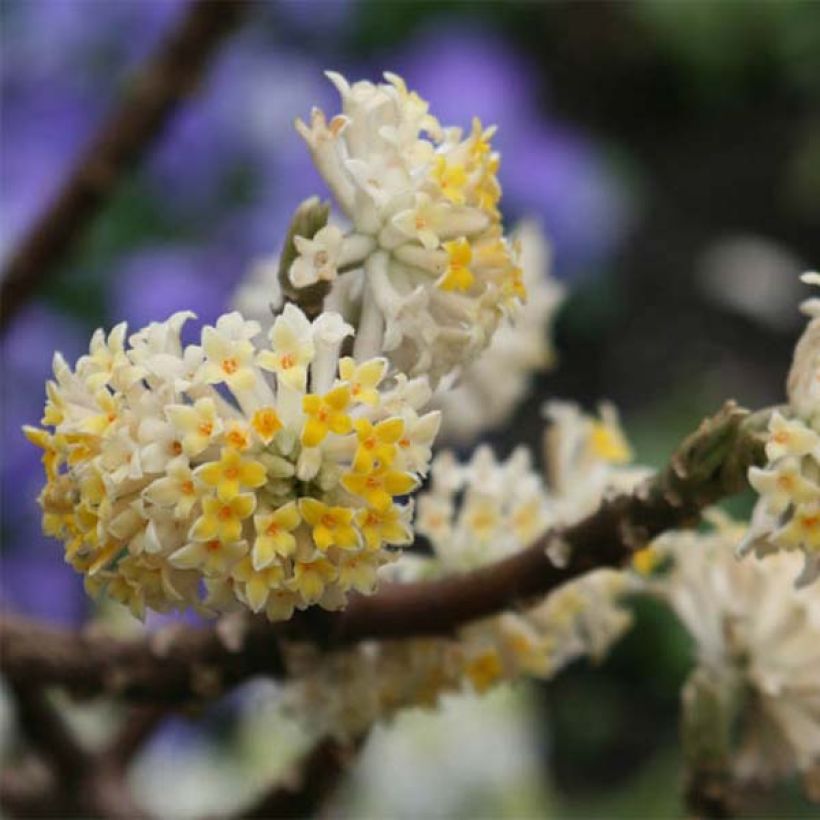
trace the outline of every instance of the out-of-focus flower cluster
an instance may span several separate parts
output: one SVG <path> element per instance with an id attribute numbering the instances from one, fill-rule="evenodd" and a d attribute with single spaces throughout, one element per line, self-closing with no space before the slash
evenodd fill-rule
<path id="1" fill-rule="evenodd" d="M 521 611 L 510 610 L 463 627 L 454 639 L 428 639 L 370 644 L 324 656 L 302 650 L 294 656 L 292 667 L 300 676 L 287 695 L 297 714 L 307 715 L 313 730 L 348 736 L 358 734 L 375 721 L 409 705 L 434 705 L 443 693 L 468 689 L 480 693 L 497 684 L 524 676 L 550 678 L 573 659 L 586 655 L 599 660 L 630 625 L 632 619 L 619 603 L 624 595 L 642 586 L 637 574 L 602 569 L 564 586 L 539 603 Z M 633 481 L 637 473 L 619 465 L 628 457 L 624 437 L 613 414 L 601 419 L 586 417 L 573 405 L 552 408 L 557 419 L 550 433 L 551 446 L 557 449 L 552 467 L 561 470 L 559 489 L 555 494 L 532 468 L 529 452 L 520 447 L 505 461 L 498 462 L 488 447 L 480 447 L 468 464 L 460 464 L 448 450 L 436 456 L 431 467 L 431 488 L 417 496 L 417 531 L 428 538 L 434 554 L 430 557 L 408 554 L 383 571 L 395 580 L 404 581 L 443 577 L 477 568 L 525 549 L 552 526 L 571 523 L 588 510 L 590 500 L 585 490 L 575 505 L 570 495 L 581 486 L 575 472 L 597 467 L 610 478 L 599 483 L 598 505 L 606 488 Z"/>
<path id="2" fill-rule="evenodd" d="M 787 416 L 775 411 L 770 420 L 766 445 L 767 464 L 764 469 L 750 468 L 749 481 L 760 496 L 748 533 L 741 546 L 741 552 L 753 551 L 762 557 L 780 549 L 801 551 L 804 557 L 804 567 L 798 578 L 798 585 L 810 584 L 820 575 L 820 298 L 811 298 L 802 307 L 812 317 L 796 347 L 793 364 L 788 381 L 789 410 Z M 820 284 L 820 274 L 808 274 L 803 278 L 807 283 Z"/>
<path id="3" fill-rule="evenodd" d="M 348 590 L 370 591 L 379 566 L 395 557 L 390 548 L 411 542 L 411 505 L 396 502 L 413 490 L 426 471 L 439 421 L 438 411 L 419 416 L 431 393 L 426 381 L 388 373 L 388 361 L 378 357 L 361 362 L 338 355 L 343 341 L 354 332 L 338 314 L 324 313 L 311 324 L 297 307 L 288 305 L 269 330 L 269 345 L 255 342 L 260 326 L 232 312 L 202 330 L 201 345 L 181 346 L 180 331 L 191 314 L 182 312 L 126 338 L 126 324 L 93 335 L 89 352 L 72 368 L 57 353 L 43 423 L 54 430 L 27 427 L 27 436 L 43 449 L 47 483 L 40 496 L 45 532 L 65 541 L 67 561 L 86 576 L 90 592 L 106 591 L 141 617 L 147 607 L 159 611 L 194 606 L 224 612 L 244 605 L 275 620 L 315 603 L 330 609 L 343 605 Z"/>
<path id="4" fill-rule="evenodd" d="M 738 561 L 735 553 L 745 527 L 723 517 L 714 516 L 715 528 L 705 533 L 684 532 L 668 533 L 655 541 L 652 548 L 658 558 L 671 561 L 672 569 L 655 583 L 655 588 L 670 605 L 695 640 L 699 669 L 707 673 L 704 680 L 724 691 L 711 701 L 725 703 L 729 713 L 714 717 L 734 726 L 736 746 L 728 751 L 734 776 L 741 781 L 770 781 L 797 771 L 807 772 L 820 761 L 820 595 L 815 586 L 795 591 L 792 581 L 801 561 L 796 554 L 781 552 L 762 561 Z"/>
<path id="5" fill-rule="evenodd" d="M 443 128 L 428 110 L 428 104 L 396 75 L 386 74 L 387 83 L 355 82 L 352 86 L 340 74 L 327 73 L 342 97 L 342 113 L 329 120 L 315 107 L 309 125 L 297 120 L 297 128 L 309 147 L 315 163 L 353 229 L 345 235 L 336 225 L 327 225 L 311 237 L 296 237 L 298 255 L 288 271 L 292 285 L 302 288 L 322 280 L 337 283 L 329 303 L 344 313 L 359 313 L 356 349 L 365 357 L 383 350 L 400 370 L 410 375 L 427 374 L 434 386 L 440 378 L 473 359 L 486 348 L 503 314 L 515 311 L 527 295 L 515 250 L 504 234 L 498 204 L 501 192 L 496 175 L 500 159 L 489 144 L 495 128 L 485 128 L 476 118 L 468 135 L 454 127 Z"/>

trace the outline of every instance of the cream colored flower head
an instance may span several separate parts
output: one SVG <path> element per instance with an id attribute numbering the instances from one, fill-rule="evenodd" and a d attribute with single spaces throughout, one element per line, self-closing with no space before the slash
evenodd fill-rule
<path id="1" fill-rule="evenodd" d="M 126 325 L 118 325 L 108 337 L 96 332 L 89 352 L 72 369 L 58 354 L 41 428 L 25 428 L 30 440 L 42 448 L 47 481 L 40 496 L 45 532 L 64 541 L 67 561 L 87 576 L 90 591 L 106 591 L 142 617 L 146 608 L 162 611 L 193 606 L 214 612 L 246 607 L 276 620 L 315 603 L 328 608 L 343 606 L 348 590 L 372 591 L 378 567 L 393 558 L 395 549 L 412 541 L 410 494 L 428 469 L 431 443 L 438 428 L 438 412 L 420 415 L 421 403 L 409 403 L 405 379 L 389 374 L 387 359 L 340 357 L 340 348 L 354 330 L 337 314 L 325 313 L 311 323 L 297 307 L 288 304 L 263 338 L 258 324 L 232 312 L 202 330 L 201 344 L 182 348 L 180 330 L 190 314 L 176 314 L 125 339 Z"/>
<path id="2" fill-rule="evenodd" d="M 288 272 L 293 286 L 302 287 L 321 281 L 334 282 L 331 303 L 352 302 L 361 316 L 355 350 L 365 359 L 384 351 L 399 370 L 410 375 L 427 374 L 434 386 L 441 377 L 473 359 L 488 345 L 503 314 L 515 311 L 527 295 L 515 249 L 505 236 L 498 207 L 501 190 L 496 176 L 500 160 L 490 144 L 495 128 L 484 128 L 476 118 L 468 134 L 455 127 L 443 128 L 429 112 L 427 102 L 406 87 L 401 77 L 387 73 L 385 83 L 349 82 L 338 73 L 327 72 L 342 97 L 342 112 L 328 120 L 324 113 L 314 108 L 308 125 L 300 120 L 295 123 L 351 229 L 344 234 L 334 225 L 322 229 L 314 236 L 295 239 L 297 255 Z"/>

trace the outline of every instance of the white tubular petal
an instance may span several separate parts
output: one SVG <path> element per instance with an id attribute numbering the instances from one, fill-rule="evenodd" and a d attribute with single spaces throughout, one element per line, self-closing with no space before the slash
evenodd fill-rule
<path id="1" fill-rule="evenodd" d="M 384 330 L 384 318 L 375 297 L 371 277 L 386 279 L 387 273 L 388 258 L 385 252 L 377 252 L 368 259 L 365 266 L 365 272 L 366 276 L 362 304 L 362 312 L 354 345 L 354 358 L 358 361 L 364 361 L 379 355 L 382 349 Z"/>
<path id="2" fill-rule="evenodd" d="M 332 387 L 337 371 L 339 351 L 344 338 L 353 334 L 353 327 L 344 321 L 338 313 L 323 313 L 313 322 L 316 353 L 311 368 L 311 389 L 313 393 L 321 394 L 326 392 Z"/>
<path id="3" fill-rule="evenodd" d="M 354 233 L 344 237 L 339 256 L 337 267 L 340 269 L 344 268 L 357 267 L 365 262 L 368 256 L 376 250 L 377 246 L 376 240 L 372 236 Z"/>
<path id="4" fill-rule="evenodd" d="M 443 275 L 447 268 L 447 252 L 429 250 L 414 244 L 405 244 L 395 250 L 394 254 L 397 259 L 405 264 L 431 273 L 437 276 Z"/>

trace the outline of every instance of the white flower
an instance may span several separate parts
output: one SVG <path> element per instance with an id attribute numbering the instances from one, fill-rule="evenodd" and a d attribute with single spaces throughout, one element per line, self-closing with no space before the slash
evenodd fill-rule
<path id="1" fill-rule="evenodd" d="M 108 338 L 96 333 L 91 354 L 78 362 L 79 374 L 55 356 L 55 381 L 49 383 L 44 424 L 53 429 L 25 428 L 30 441 L 43 449 L 47 482 L 40 496 L 45 532 L 65 541 L 67 561 L 93 581 L 95 593 L 105 591 L 141 616 L 147 607 L 161 611 L 191 606 L 227 612 L 241 605 L 275 618 L 316 603 L 331 609 L 343 606 L 348 590 L 373 591 L 377 569 L 390 560 L 395 549 L 411 542 L 410 504 L 396 502 L 411 492 L 427 470 L 438 414 L 418 417 L 421 401 L 430 395 L 429 386 L 389 373 L 386 360 L 339 359 L 340 345 L 354 330 L 338 314 L 324 313 L 312 323 L 291 303 L 270 328 L 270 347 L 256 341 L 260 326 L 234 312 L 203 328 L 199 367 L 182 388 L 179 373 L 191 354 L 178 340 L 187 314 L 178 314 L 133 335 L 137 347 L 124 346 L 125 326 Z M 197 579 L 208 578 L 203 600 Z M 131 381 L 136 371 L 151 375 Z"/>
<path id="2" fill-rule="evenodd" d="M 658 580 L 656 589 L 667 600 L 695 640 L 699 666 L 717 673 L 718 679 L 736 679 L 740 685 L 742 714 L 735 724 L 740 730 L 732 762 L 735 776 L 753 781 L 788 775 L 796 769 L 805 771 L 820 760 L 820 598 L 815 587 L 796 591 L 791 584 L 800 562 L 795 554 L 780 553 L 761 560 L 737 561 L 734 553 L 743 528 L 719 518 L 716 529 L 707 533 L 670 533 L 657 540 L 652 548 L 675 561 L 672 572 Z"/>
<path id="3" fill-rule="evenodd" d="M 342 247 L 343 237 L 342 231 L 334 225 L 328 225 L 320 229 L 310 240 L 297 235 L 294 240 L 298 255 L 291 265 L 289 276 L 291 283 L 299 289 L 320 281 L 332 281 L 336 278 L 338 261 Z"/>
<path id="4" fill-rule="evenodd" d="M 771 416 L 765 450 L 768 463 L 764 469 L 750 468 L 749 482 L 760 496 L 748 532 L 738 548 L 741 555 L 753 551 L 761 557 L 780 550 L 795 550 L 803 553 L 804 567 L 797 580 L 798 585 L 808 585 L 820 577 L 820 301 L 815 298 L 804 303 L 804 310 L 813 317 L 797 345 L 788 383 L 790 411 L 788 416 L 776 411 Z M 820 284 L 820 275 L 807 273 L 803 278 L 807 283 Z"/>

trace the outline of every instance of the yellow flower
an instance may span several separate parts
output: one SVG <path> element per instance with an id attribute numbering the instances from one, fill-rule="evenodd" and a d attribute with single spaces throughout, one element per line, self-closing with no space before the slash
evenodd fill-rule
<path id="1" fill-rule="evenodd" d="M 338 582 L 345 589 L 354 589 L 364 594 L 371 593 L 376 585 L 378 564 L 372 557 L 359 554 L 345 555 L 339 564 Z"/>
<path id="2" fill-rule="evenodd" d="M 104 388 L 97 391 L 93 396 L 100 413 L 86 418 L 78 425 L 79 432 L 102 437 L 119 418 L 122 400 L 118 395 L 114 395 Z"/>
<path id="3" fill-rule="evenodd" d="M 224 432 L 224 440 L 227 445 L 238 451 L 246 451 L 251 445 L 251 437 L 249 429 L 246 425 L 239 421 L 231 421 L 227 426 Z"/>
<path id="4" fill-rule="evenodd" d="M 462 164 L 449 164 L 444 156 L 438 156 L 433 175 L 441 190 L 443 196 L 455 205 L 462 205 L 466 202 L 464 188 L 467 182 L 467 174 Z"/>
<path id="5" fill-rule="evenodd" d="M 339 360 L 339 374 L 341 379 L 349 384 L 351 399 L 372 406 L 377 406 L 380 399 L 379 393 L 376 388 L 383 378 L 387 369 L 387 360 L 382 358 L 375 358 L 367 361 L 357 366 L 355 360 L 350 357 L 345 357 Z"/>
<path id="6" fill-rule="evenodd" d="M 242 522 L 252 514 L 256 505 L 256 497 L 251 493 L 237 495 L 227 502 L 215 497 L 206 497 L 202 499 L 203 514 L 196 520 L 191 530 L 190 538 L 198 542 L 205 542 L 217 539 L 224 543 L 236 542 L 241 538 Z"/>
<path id="7" fill-rule="evenodd" d="M 194 475 L 205 484 L 216 488 L 219 499 L 224 502 L 229 502 L 239 494 L 241 487 L 256 488 L 263 486 L 267 479 L 266 470 L 263 464 L 250 458 L 243 458 L 239 452 L 230 448 L 222 448 L 220 460 L 203 464 L 195 470 Z"/>
<path id="8" fill-rule="evenodd" d="M 344 412 L 350 403 L 350 388 L 345 384 L 332 389 L 322 397 L 311 393 L 303 397 L 303 410 L 308 417 L 302 430 L 301 441 L 304 447 L 316 447 L 330 431 L 339 434 L 345 434 L 350 432 L 352 428 L 350 417 Z"/>
<path id="9" fill-rule="evenodd" d="M 392 463 L 396 454 L 396 446 L 404 431 L 404 421 L 400 418 L 394 417 L 381 421 L 374 426 L 368 419 L 358 419 L 353 423 L 358 437 L 358 445 L 353 464 L 353 472 L 366 473 L 372 470 L 376 461 L 383 465 L 388 465 Z"/>
<path id="10" fill-rule="evenodd" d="M 616 464 L 625 463 L 632 459 L 632 452 L 623 434 L 618 428 L 603 421 L 592 421 L 588 442 L 589 449 L 596 457 L 608 462 Z"/>
<path id="11" fill-rule="evenodd" d="M 173 507 L 175 517 L 180 518 L 187 518 L 198 498 L 198 494 L 193 474 L 184 455 L 168 462 L 165 476 L 155 480 L 143 492 L 144 497 L 156 504 L 163 507 Z"/>
<path id="12" fill-rule="evenodd" d="M 635 571 L 644 576 L 650 576 L 656 570 L 660 563 L 661 556 L 658 550 L 651 546 L 648 546 L 635 552 L 632 557 L 632 566 Z"/>
<path id="13" fill-rule="evenodd" d="M 293 554 L 296 548 L 296 539 L 292 533 L 298 526 L 301 520 L 296 502 L 290 502 L 275 511 L 259 513 L 254 516 L 254 524 L 257 535 L 252 552 L 253 567 L 259 571 L 272 563 L 277 555 L 286 557 Z"/>
<path id="14" fill-rule="evenodd" d="M 797 507 L 792 517 L 785 526 L 775 533 L 775 541 L 790 548 L 802 547 L 809 551 L 820 552 L 820 501 L 806 504 L 802 504 Z"/>
<path id="15" fill-rule="evenodd" d="M 476 691 L 480 694 L 487 690 L 502 677 L 503 669 L 498 652 L 494 649 L 488 649 L 466 662 L 465 672 Z"/>
<path id="16" fill-rule="evenodd" d="M 28 425 L 24 425 L 22 429 L 27 439 L 33 444 L 43 450 L 42 462 L 45 470 L 46 476 L 49 481 L 56 478 L 61 460 L 60 454 L 54 445 L 55 439 L 48 431 Z"/>
<path id="17" fill-rule="evenodd" d="M 379 511 L 384 511 L 391 505 L 393 496 L 406 495 L 416 487 L 418 483 L 417 479 L 411 474 L 393 470 L 389 466 L 383 465 L 366 474 L 361 474 L 350 472 L 345 474 L 341 480 L 342 485 L 350 492 L 365 499 L 368 505 Z"/>
<path id="18" fill-rule="evenodd" d="M 293 577 L 290 581 L 290 586 L 301 595 L 306 603 L 313 604 L 321 598 L 327 584 L 335 580 L 337 576 L 337 569 L 330 561 L 321 558 L 314 561 L 306 562 L 296 562 L 293 571 Z"/>
<path id="19" fill-rule="evenodd" d="M 312 361 L 315 354 L 315 348 L 311 324 L 300 310 L 289 303 L 274 323 L 269 335 L 273 350 L 260 352 L 257 359 L 259 366 L 276 374 L 278 382 L 300 392 L 304 391 L 307 378 L 307 367 Z"/>
<path id="20" fill-rule="evenodd" d="M 172 405 L 166 408 L 166 416 L 177 432 L 182 434 L 181 442 L 183 451 L 190 459 L 206 449 L 217 435 L 222 431 L 222 423 L 218 416 L 216 406 L 211 397 L 199 398 L 193 405 Z"/>
<path id="21" fill-rule="evenodd" d="M 204 381 L 210 384 L 225 382 L 233 392 L 252 390 L 256 382 L 256 376 L 253 366 L 255 351 L 253 344 L 247 338 L 232 338 L 217 327 L 205 326 L 202 333 L 202 346 L 206 356 L 206 361 L 201 370 Z M 230 318 L 239 314 L 232 314 Z"/>
<path id="22" fill-rule="evenodd" d="M 326 552 L 332 545 L 342 549 L 356 549 L 359 545 L 359 536 L 352 524 L 354 510 L 346 507 L 333 507 L 311 498 L 301 498 L 299 502 L 299 510 L 303 519 L 312 527 L 312 534 L 314 542 L 317 548 Z"/>
<path id="23" fill-rule="evenodd" d="M 199 569 L 206 575 L 218 577 L 227 574 L 233 566 L 247 554 L 247 542 L 234 539 L 211 538 L 201 541 L 195 540 L 170 555 L 169 560 L 172 565 L 181 569 Z"/>
<path id="24" fill-rule="evenodd" d="M 272 589 L 279 587 L 284 577 L 284 570 L 282 566 L 277 564 L 264 569 L 256 568 L 250 557 L 244 557 L 232 570 L 232 577 L 246 585 L 244 589 L 248 604 L 253 612 L 259 612 L 266 604 Z"/>
<path id="25" fill-rule="evenodd" d="M 494 134 L 496 130 L 495 126 L 484 129 L 479 118 L 475 116 L 472 121 L 472 128 L 470 137 L 471 141 L 470 151 L 473 158 L 479 160 L 487 156 L 491 150 L 490 140 Z"/>
<path id="26" fill-rule="evenodd" d="M 368 508 L 359 510 L 356 514 L 356 522 L 364 537 L 367 548 L 373 551 L 378 550 L 383 543 L 395 545 L 409 544 L 412 540 L 412 533 L 410 528 L 401 517 L 399 507 L 393 505 L 382 511 Z"/>
<path id="27" fill-rule="evenodd" d="M 449 257 L 448 266 L 444 275 L 438 283 L 440 288 L 447 291 L 466 291 L 474 284 L 475 278 L 469 267 L 472 259 L 472 249 L 466 238 L 462 237 L 453 241 L 445 242 L 443 246 Z"/>
<path id="28" fill-rule="evenodd" d="M 251 419 L 251 426 L 265 445 L 269 444 L 277 432 L 281 429 L 283 425 L 279 416 L 275 409 L 271 407 L 263 407 L 255 411 Z"/>

